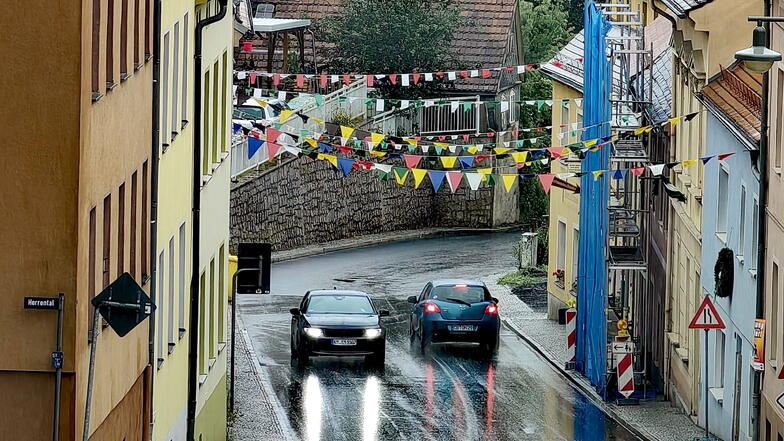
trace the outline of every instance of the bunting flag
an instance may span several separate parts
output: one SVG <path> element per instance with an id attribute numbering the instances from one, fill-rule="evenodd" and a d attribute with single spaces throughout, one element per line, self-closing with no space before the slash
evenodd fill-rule
<path id="1" fill-rule="evenodd" d="M 548 195 L 555 177 L 554 175 L 550 174 L 539 174 L 538 177 L 545 193 Z"/>
<path id="2" fill-rule="evenodd" d="M 496 148 L 495 147 L 494 152 L 499 155 L 509 152 L 512 149 L 508 148 Z"/>
<path id="3" fill-rule="evenodd" d="M 350 138 L 354 132 L 356 130 L 353 128 L 344 126 L 340 126 L 341 136 L 343 138 Z"/>
<path id="4" fill-rule="evenodd" d="M 432 184 L 434 192 L 438 192 L 439 189 L 443 182 L 446 172 L 444 171 L 431 170 L 427 172 Z"/>
<path id="5" fill-rule="evenodd" d="M 419 164 L 422 158 L 421 156 L 413 155 L 403 155 L 405 163 L 407 167 L 407 168 L 412 169 L 416 168 Z"/>
<path id="6" fill-rule="evenodd" d="M 445 156 L 438 157 L 445 168 L 454 168 L 457 158 L 458 157 L 451 156 L 453 157 Z"/>
<path id="7" fill-rule="evenodd" d="M 666 164 L 657 164 L 655 165 L 650 165 L 649 168 L 653 176 L 660 176 L 662 173 Z"/>
<path id="8" fill-rule="evenodd" d="M 478 173 L 465 173 L 465 177 L 471 190 L 478 190 L 485 175 Z"/>
<path id="9" fill-rule="evenodd" d="M 598 180 L 598 178 L 607 170 L 597 170 L 599 171 L 594 171 L 592 172 L 594 181 Z"/>
<path id="10" fill-rule="evenodd" d="M 247 142 L 248 140 L 248 159 L 251 159 L 260 148 L 261 148 L 264 143 L 265 142 L 252 137 L 248 137 Z"/>
<path id="11" fill-rule="evenodd" d="M 415 188 L 418 189 L 425 176 L 428 172 L 428 170 L 424 169 L 419 169 L 415 168 L 413 169 L 412 170 L 412 174 L 414 178 Z"/>
<path id="12" fill-rule="evenodd" d="M 274 143 L 270 142 L 267 142 L 269 158 L 271 159 L 276 157 L 278 154 L 282 146 L 279 144 Z"/>
<path id="13" fill-rule="evenodd" d="M 641 176 L 644 172 L 645 167 L 635 167 L 637 168 L 632 168 L 630 169 L 631 173 L 635 176 Z"/>
<path id="14" fill-rule="evenodd" d="M 686 168 L 698 162 L 698 160 L 694 159 L 692 160 L 686 160 L 681 163 L 684 168 Z"/>
<path id="15" fill-rule="evenodd" d="M 389 164 L 375 164 L 374 167 L 379 170 L 380 170 L 385 173 L 391 173 L 392 169 L 393 166 Z"/>
<path id="16" fill-rule="evenodd" d="M 717 155 L 710 155 L 712 156 L 707 156 L 700 158 L 700 160 L 703 164 L 703 165 L 710 161 L 710 160 L 716 156 Z"/>
<path id="17" fill-rule="evenodd" d="M 347 177 L 349 174 L 353 169 L 355 161 L 351 159 L 343 158 L 338 158 L 337 160 L 339 167 L 342 172 L 344 177 Z"/>
<path id="18" fill-rule="evenodd" d="M 515 181 L 518 176 L 517 174 L 502 174 L 502 180 L 504 184 L 505 189 L 507 193 L 511 191 L 513 184 L 514 186 Z"/>
<path id="19" fill-rule="evenodd" d="M 336 156 L 332 155 L 324 154 L 320 153 L 316 156 L 318 160 L 326 160 L 330 162 L 334 168 L 338 169 L 337 158 Z"/>
<path id="20" fill-rule="evenodd" d="M 626 177 L 627 169 L 619 169 L 615 170 L 612 176 L 613 179 L 618 180 L 624 179 Z"/>
<path id="21" fill-rule="evenodd" d="M 459 186 L 463 176 L 463 173 L 458 171 L 450 171 L 446 173 L 448 183 L 452 193 L 454 193 Z"/>
<path id="22" fill-rule="evenodd" d="M 721 154 L 717 156 L 718 160 L 723 160 L 735 154 L 736 153 L 728 153 L 726 154 Z"/>
<path id="23" fill-rule="evenodd" d="M 466 169 L 472 167 L 475 159 L 475 157 L 471 156 L 460 156 L 458 158 L 460 162 L 462 168 Z"/>
<path id="24" fill-rule="evenodd" d="M 528 155 L 528 152 L 512 152 L 511 155 L 515 162 L 515 163 L 519 164 L 521 163 L 525 163 Z"/>
<path id="25" fill-rule="evenodd" d="M 399 185 L 405 185 L 406 180 L 409 173 L 409 170 L 405 168 L 395 167 L 393 167 L 393 173 L 395 177 L 396 181 Z"/>
<path id="26" fill-rule="evenodd" d="M 295 111 L 288 109 L 283 109 L 281 111 L 279 119 L 280 123 L 284 123 L 286 121 L 293 115 L 294 115 Z"/>

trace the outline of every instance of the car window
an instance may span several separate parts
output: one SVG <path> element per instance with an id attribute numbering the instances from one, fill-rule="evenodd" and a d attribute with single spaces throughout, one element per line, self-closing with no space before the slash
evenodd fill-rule
<path id="1" fill-rule="evenodd" d="M 420 295 L 419 294 L 418 300 L 421 301 L 428 297 L 429 292 L 432 286 L 429 284 L 427 284 Z"/>
<path id="2" fill-rule="evenodd" d="M 489 294 L 484 286 L 472 286 L 461 284 L 457 284 L 455 285 L 447 285 L 434 287 L 429 296 L 430 299 L 443 300 L 454 299 L 470 303 L 476 303 L 489 300 Z"/>
<path id="3" fill-rule="evenodd" d="M 368 298 L 363 296 L 349 295 L 336 295 L 319 295 L 311 296 L 305 310 L 306 314 L 373 314 L 375 312 Z"/>
<path id="4" fill-rule="evenodd" d="M 266 119 L 265 115 L 262 108 L 258 107 L 248 106 L 237 106 L 234 111 L 234 118 L 237 119 L 255 120 L 260 119 Z"/>

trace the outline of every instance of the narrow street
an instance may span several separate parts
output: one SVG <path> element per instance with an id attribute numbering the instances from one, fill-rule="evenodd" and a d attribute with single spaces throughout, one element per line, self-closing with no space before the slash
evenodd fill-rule
<path id="1" fill-rule="evenodd" d="M 418 240 L 339 252 L 275 264 L 272 269 L 272 295 L 243 295 L 238 298 L 239 311 L 260 362 L 268 370 L 274 391 L 298 437 L 304 440 L 443 439 L 470 440 L 634 440 L 638 439 L 611 420 L 583 394 L 575 389 L 511 331 L 503 328 L 497 358 L 491 361 L 481 358 L 472 346 L 435 346 L 423 356 L 410 349 L 407 333 L 407 296 L 417 294 L 427 280 L 442 277 L 479 278 L 513 266 L 512 248 L 518 237 L 517 233 L 500 234 Z M 383 374 L 365 369 L 361 359 L 317 358 L 304 372 L 291 369 L 289 353 L 289 308 L 297 306 L 301 295 L 309 289 L 334 287 L 368 291 L 379 309 L 389 309 L 386 368 Z"/>

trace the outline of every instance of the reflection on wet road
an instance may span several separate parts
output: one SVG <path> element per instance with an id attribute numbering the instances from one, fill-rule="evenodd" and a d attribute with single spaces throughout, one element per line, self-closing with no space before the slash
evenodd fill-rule
<path id="1" fill-rule="evenodd" d="M 514 235 L 495 235 L 420 241 L 356 250 L 273 265 L 273 296 L 244 295 L 237 299 L 242 318 L 261 362 L 269 371 L 275 392 L 299 438 L 309 440 L 568 440 L 586 441 L 617 440 L 631 441 L 637 439 L 605 416 L 603 412 L 567 383 L 515 335 L 503 328 L 498 355 L 494 360 L 485 360 L 473 346 L 433 346 L 424 356 L 410 349 L 407 331 L 407 295 L 414 294 L 430 278 L 460 276 L 475 277 L 508 267 Z M 382 372 L 366 369 L 361 359 L 316 358 L 306 369 L 291 368 L 289 353 L 289 308 L 296 306 L 305 290 L 331 285 L 367 290 L 372 293 L 377 306 L 392 310 L 392 316 L 385 319 L 388 327 L 386 369 Z M 455 265 L 443 265 L 454 260 L 422 255 L 435 251 L 454 258 Z M 429 259 L 437 261 L 438 270 L 419 263 Z M 355 283 L 337 282 L 333 279 L 354 279 Z"/>

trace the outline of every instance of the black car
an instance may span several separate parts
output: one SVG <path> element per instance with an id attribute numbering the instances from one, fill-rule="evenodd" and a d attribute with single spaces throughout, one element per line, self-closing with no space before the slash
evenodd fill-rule
<path id="1" fill-rule="evenodd" d="M 301 302 L 300 307 L 291 309 L 291 359 L 305 365 L 311 356 L 364 356 L 367 362 L 378 367 L 384 366 L 386 330 L 380 318 L 390 315 L 388 311 L 376 309 L 368 294 L 360 291 L 338 290 L 313 290 L 306 293 Z"/>

